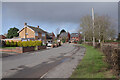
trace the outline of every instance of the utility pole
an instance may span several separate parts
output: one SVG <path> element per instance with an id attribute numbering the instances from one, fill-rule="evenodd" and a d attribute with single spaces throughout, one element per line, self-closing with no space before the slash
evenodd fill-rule
<path id="1" fill-rule="evenodd" d="M 94 25 L 94 9 L 92 7 L 92 14 L 93 26 L 93 47 L 95 47 L 95 41 L 94 30 L 95 26 Z"/>

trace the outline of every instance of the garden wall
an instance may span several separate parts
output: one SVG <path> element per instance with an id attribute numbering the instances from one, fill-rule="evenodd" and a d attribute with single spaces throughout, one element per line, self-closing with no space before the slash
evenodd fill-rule
<path id="1" fill-rule="evenodd" d="M 0 49 L 0 51 L 5 52 L 14 52 L 19 53 L 23 53 L 23 51 L 21 47 L 17 47 L 13 49 Z"/>
<path id="2" fill-rule="evenodd" d="M 37 50 L 46 49 L 46 46 L 37 46 Z"/>
<path id="3" fill-rule="evenodd" d="M 17 47 L 13 49 L 5 49 L 7 48 L 0 49 L 0 51 L 7 52 L 11 52 L 22 53 L 26 52 L 35 51 L 35 47 Z M 39 45 L 38 50 L 45 49 L 46 49 L 46 46 L 40 46 Z"/>

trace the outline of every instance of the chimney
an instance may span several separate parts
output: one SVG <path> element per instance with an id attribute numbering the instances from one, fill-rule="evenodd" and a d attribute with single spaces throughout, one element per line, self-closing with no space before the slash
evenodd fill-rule
<path id="1" fill-rule="evenodd" d="M 24 25 L 27 25 L 27 23 L 24 23 Z"/>
<path id="2" fill-rule="evenodd" d="M 39 26 L 36 27 L 39 28 Z"/>

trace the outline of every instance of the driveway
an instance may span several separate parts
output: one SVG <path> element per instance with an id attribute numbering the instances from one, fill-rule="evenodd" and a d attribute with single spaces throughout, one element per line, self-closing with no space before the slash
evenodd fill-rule
<path id="1" fill-rule="evenodd" d="M 46 50 L 38 51 L 27 53 L 25 53 L 13 56 L 6 57 L 2 59 L 2 66 L 3 74 L 3 78 L 44 78 L 69 78 L 76 67 L 80 61 L 83 57 L 85 52 L 85 48 L 77 45 L 71 44 L 64 44 L 60 47 L 56 48 L 51 48 Z"/>

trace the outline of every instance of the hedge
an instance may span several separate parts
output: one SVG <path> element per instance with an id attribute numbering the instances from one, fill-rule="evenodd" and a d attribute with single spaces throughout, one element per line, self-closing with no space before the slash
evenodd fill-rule
<path id="1" fill-rule="evenodd" d="M 20 41 L 17 43 L 19 47 L 25 47 L 38 46 L 42 46 L 42 44 L 43 46 L 42 41 Z"/>
<path id="2" fill-rule="evenodd" d="M 43 46 L 42 41 L 33 41 L 29 40 L 31 41 L 17 41 L 19 42 L 10 41 L 12 42 L 6 41 L 6 46 L 9 47 L 25 47 L 38 46 L 42 46 L 42 44 Z"/>

